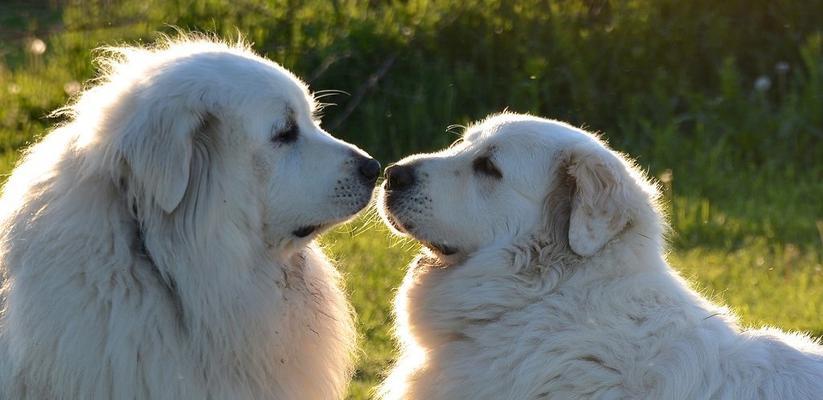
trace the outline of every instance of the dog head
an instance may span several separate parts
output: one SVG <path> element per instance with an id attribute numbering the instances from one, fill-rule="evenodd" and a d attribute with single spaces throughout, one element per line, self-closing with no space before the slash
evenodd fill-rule
<path id="1" fill-rule="evenodd" d="M 135 207 L 143 214 L 181 215 L 201 212 L 200 218 L 219 213 L 246 212 L 250 214 L 232 220 L 251 225 L 245 230 L 261 228 L 269 244 L 296 243 L 310 239 L 323 228 L 344 221 L 367 205 L 380 169 L 379 164 L 358 148 L 335 138 L 319 127 L 316 104 L 305 84 L 278 64 L 256 55 L 243 45 L 229 45 L 202 38 L 184 38 L 167 42 L 153 49 L 135 48 L 110 49 L 103 60 L 106 71 L 104 83 L 86 92 L 72 109 L 79 119 L 93 115 L 99 120 L 82 126 L 98 125 L 80 140 L 81 145 L 103 149 L 105 156 L 88 158 L 110 163 L 94 170 L 119 171 L 118 180 L 125 182 Z"/>
<path id="2" fill-rule="evenodd" d="M 528 236 L 566 248 L 583 258 L 594 255 L 610 241 L 641 218 L 657 220 L 653 204 L 656 191 L 633 166 L 593 135 L 563 123 L 524 115 L 500 114 L 469 127 L 461 140 L 449 148 L 436 153 L 411 156 L 386 169 L 386 180 L 381 192 L 382 214 L 389 225 L 402 234 L 407 234 L 419 240 L 442 258 L 462 258 L 486 247 L 511 245 Z"/>

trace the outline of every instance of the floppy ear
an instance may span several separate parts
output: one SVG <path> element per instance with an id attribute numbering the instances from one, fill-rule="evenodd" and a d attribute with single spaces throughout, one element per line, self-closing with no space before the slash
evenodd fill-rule
<path id="1" fill-rule="evenodd" d="M 569 160 L 568 173 L 574 183 L 574 189 L 571 195 L 571 210 L 568 235 L 569 245 L 574 252 L 582 256 L 592 256 L 617 234 L 623 230 L 629 222 L 630 195 L 628 186 L 630 178 L 625 167 L 615 154 L 595 143 L 590 142 L 577 145 L 571 151 Z"/>
<path id="2" fill-rule="evenodd" d="M 189 180 L 194 139 L 195 133 L 204 129 L 213 118 L 212 114 L 182 106 L 174 107 L 161 107 L 159 103 L 135 111 L 125 129 L 119 148 L 130 168 L 132 176 L 143 190 L 144 201 L 152 200 L 167 213 L 173 212 L 182 200 L 186 192 Z"/>

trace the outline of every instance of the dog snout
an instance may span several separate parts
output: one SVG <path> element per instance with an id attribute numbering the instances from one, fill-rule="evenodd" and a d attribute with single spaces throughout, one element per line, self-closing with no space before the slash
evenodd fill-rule
<path id="1" fill-rule="evenodd" d="M 364 157 L 358 161 L 358 171 L 362 179 L 366 182 L 373 185 L 375 183 L 380 172 L 381 166 L 379 162 L 372 158 Z"/>
<path id="2" fill-rule="evenodd" d="M 386 190 L 398 191 L 406 189 L 412 186 L 415 181 L 415 174 L 414 167 L 407 165 L 393 165 L 386 169 L 385 173 L 387 181 L 386 186 Z"/>

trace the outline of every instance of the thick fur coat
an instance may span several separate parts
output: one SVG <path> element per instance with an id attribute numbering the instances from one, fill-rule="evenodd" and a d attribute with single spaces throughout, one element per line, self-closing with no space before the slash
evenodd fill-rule
<path id="1" fill-rule="evenodd" d="M 701 298 L 667 263 L 664 256 L 664 223 L 657 204 L 657 190 L 636 167 L 593 135 L 559 122 L 503 113 L 468 128 L 463 141 L 439 153 L 409 157 L 388 170 L 382 197 L 385 218 L 392 227 L 417 239 L 430 248 L 411 264 L 394 303 L 402 355 L 379 391 L 383 399 L 793 399 L 820 399 L 823 394 L 823 348 L 807 336 L 770 329 L 742 330 L 728 310 Z"/>
<path id="2" fill-rule="evenodd" d="M 0 202 L 0 399 L 342 399 L 352 370 L 355 329 L 338 273 L 312 241 L 318 230 L 347 219 L 369 202 L 374 179 L 360 179 L 357 164 L 369 159 L 361 151 L 326 134 L 314 123 L 314 102 L 303 83 L 276 64 L 253 54 L 244 44 L 228 45 L 206 38 L 184 37 L 149 48 L 117 48 L 103 52 L 103 76 L 64 111 L 69 120 L 31 148 L 6 184 Z"/>

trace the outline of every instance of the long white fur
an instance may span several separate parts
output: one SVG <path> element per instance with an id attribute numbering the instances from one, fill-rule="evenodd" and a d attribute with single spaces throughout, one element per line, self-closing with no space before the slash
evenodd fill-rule
<path id="1" fill-rule="evenodd" d="M 546 193 L 543 205 L 526 205 L 542 217 L 533 227 L 507 218 L 507 225 L 497 226 L 494 238 L 464 254 L 445 256 L 426 252 L 411 264 L 394 303 L 402 355 L 379 391 L 382 399 L 752 399 L 820 399 L 823 394 L 823 347 L 805 335 L 768 328 L 756 330 L 741 329 L 729 311 L 702 298 L 667 264 L 664 254 L 664 222 L 656 202 L 657 192 L 640 170 L 592 135 L 559 122 L 503 113 L 467 129 L 465 144 L 436 154 L 414 156 L 397 164 L 412 164 L 428 179 L 412 190 L 416 196 L 428 196 L 438 180 L 457 174 L 467 181 L 471 172 L 458 169 L 464 154 L 476 154 L 491 142 L 498 147 L 512 145 L 499 156 L 505 181 L 515 175 L 533 182 L 533 189 L 523 189 L 526 195 Z M 438 233 L 425 216 L 406 213 L 401 204 L 398 209 L 386 209 L 387 217 L 416 225 L 411 235 L 426 242 Z M 472 204 L 459 208 L 433 203 L 425 215 L 455 214 L 464 218 L 483 219 L 482 215 L 466 215 Z M 471 243 L 479 228 L 451 235 L 452 243 Z M 507 163 L 522 162 L 517 168 L 506 170 Z M 509 189 L 486 187 L 489 192 Z M 507 193 L 514 204 L 515 193 Z M 500 209 L 505 216 L 512 210 Z"/>
<path id="2" fill-rule="evenodd" d="M 257 117 L 283 118 L 286 102 L 309 128 L 313 103 L 304 85 L 286 70 L 252 53 L 244 44 L 230 45 L 208 38 L 183 35 L 150 48 L 111 48 L 103 57 L 104 75 L 67 110 L 70 120 L 31 148 L 4 187 L 0 208 L 0 399 L 342 399 L 350 377 L 356 333 L 338 273 L 311 239 L 300 241 L 267 225 L 280 221 L 286 230 L 292 215 L 318 213 L 305 198 L 291 199 L 304 208 L 265 203 L 272 196 L 260 187 L 269 173 L 257 159 L 269 152 L 269 127 L 262 128 L 259 154 L 244 150 Z M 307 135 L 342 154 L 301 152 L 325 162 L 293 185 L 317 185 L 322 172 L 332 178 L 350 170 L 335 162 L 357 150 L 310 126 Z M 215 125 L 192 145 L 191 133 L 212 114 L 221 121 Z M 149 257 L 139 250 L 135 219 L 139 217 Z M 264 113 L 250 108 L 269 98 L 279 107 Z M 358 210 L 349 203 L 334 209 L 342 220 Z M 279 212 L 280 220 L 273 221 L 270 214 Z"/>

